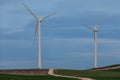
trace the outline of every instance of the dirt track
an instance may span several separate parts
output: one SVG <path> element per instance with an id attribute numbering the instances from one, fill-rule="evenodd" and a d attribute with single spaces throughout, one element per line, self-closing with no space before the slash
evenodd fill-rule
<path id="1" fill-rule="evenodd" d="M 54 76 L 65 77 L 70 78 L 74 78 L 82 80 L 93 80 L 95 79 L 87 78 L 80 77 L 70 76 L 66 76 L 55 74 L 54 73 L 54 69 L 49 69 L 48 74 Z"/>

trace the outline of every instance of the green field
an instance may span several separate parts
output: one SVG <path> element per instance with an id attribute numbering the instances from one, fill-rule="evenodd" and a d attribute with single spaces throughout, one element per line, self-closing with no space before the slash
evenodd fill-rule
<path id="1" fill-rule="evenodd" d="M 28 76 L 16 75 L 12 75 L 4 74 L 0 74 L 0 80 L 79 80 L 77 79 L 66 78 L 58 77 L 50 76 L 46 75 L 42 76 Z"/>
<path id="2" fill-rule="evenodd" d="M 84 70 L 56 70 L 55 73 L 58 74 L 63 75 L 76 76 L 85 77 L 92 78 L 96 80 L 120 80 L 120 70 L 118 69 L 119 70 L 114 70 L 102 71 L 98 71 Z"/>
<path id="3" fill-rule="evenodd" d="M 102 67 L 93 69 L 85 70 L 61 70 L 57 69 L 59 70 L 54 70 L 54 74 L 56 74 L 68 76 L 73 76 L 82 77 L 91 78 L 97 80 L 120 80 L 120 64 L 116 65 L 114 65 Z M 77 79 L 72 78 L 56 77 L 48 75 L 48 69 L 44 69 L 40 70 L 36 69 L 27 69 L 23 70 L 1 70 L 0 73 L 1 71 L 0 76 L 0 80 L 79 80 Z M 34 76 L 32 75 L 33 73 L 34 75 Z M 30 76 L 31 75 L 33 76 Z"/>

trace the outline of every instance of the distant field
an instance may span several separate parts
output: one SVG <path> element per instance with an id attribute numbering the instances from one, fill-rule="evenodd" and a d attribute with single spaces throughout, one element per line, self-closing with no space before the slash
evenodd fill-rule
<path id="1" fill-rule="evenodd" d="M 46 75 L 36 76 L 30 76 L 16 75 L 12 75 L 4 74 L 0 74 L 0 80 L 79 80 L 77 79 L 66 78 L 58 77 L 50 76 Z"/>
<path id="2" fill-rule="evenodd" d="M 85 77 L 92 78 L 96 80 L 120 80 L 120 71 L 118 68 L 118 71 L 116 70 L 100 71 L 96 71 L 86 70 L 55 70 L 55 73 L 58 74 L 63 75 L 76 76 Z"/>
<path id="3" fill-rule="evenodd" d="M 11 70 L 0 70 L 0 74 L 9 74 L 22 75 L 47 75 L 48 73 L 48 69 L 15 69 Z"/>

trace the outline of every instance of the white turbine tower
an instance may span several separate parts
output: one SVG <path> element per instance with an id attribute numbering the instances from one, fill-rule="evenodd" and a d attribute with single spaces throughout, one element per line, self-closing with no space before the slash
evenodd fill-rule
<path id="1" fill-rule="evenodd" d="M 94 33 L 94 68 L 97 68 L 97 32 L 99 31 L 98 26 L 97 24 L 94 28 L 93 26 L 92 28 L 87 26 L 87 28 L 93 31 Z"/>
<path id="2" fill-rule="evenodd" d="M 41 69 L 42 69 L 42 65 L 41 52 L 41 26 L 40 26 L 42 21 L 50 16 L 55 14 L 56 13 L 50 14 L 41 18 L 39 18 L 26 6 L 23 2 L 23 5 L 32 15 L 36 20 L 37 21 L 37 25 L 36 25 L 35 30 L 34 41 L 35 39 L 37 30 L 38 32 L 38 68 Z"/>

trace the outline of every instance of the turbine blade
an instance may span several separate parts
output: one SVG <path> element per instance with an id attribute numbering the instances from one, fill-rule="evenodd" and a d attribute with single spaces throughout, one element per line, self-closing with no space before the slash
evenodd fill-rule
<path id="1" fill-rule="evenodd" d="M 34 35 L 33 46 L 36 38 L 36 35 L 38 27 L 38 22 L 35 28 L 35 32 Z"/>
<path id="2" fill-rule="evenodd" d="M 96 24 L 97 29 L 100 25 L 101 24 Z"/>
<path id="3" fill-rule="evenodd" d="M 102 18 L 103 17 L 99 17 L 96 23 L 96 26 L 101 26 Z"/>
<path id="4" fill-rule="evenodd" d="M 23 5 L 33 16 L 36 20 L 38 19 L 37 16 L 26 6 L 23 2 Z"/>
<path id="5" fill-rule="evenodd" d="M 95 28 L 96 28 L 98 32 L 99 30 L 99 28 L 100 24 L 96 24 Z"/>
<path id="6" fill-rule="evenodd" d="M 92 30 L 94 29 L 88 26 L 84 26 L 87 28 L 91 30 Z"/>
<path id="7" fill-rule="evenodd" d="M 53 13 L 51 14 L 50 14 L 39 19 L 41 19 L 41 21 L 57 13 Z"/>

